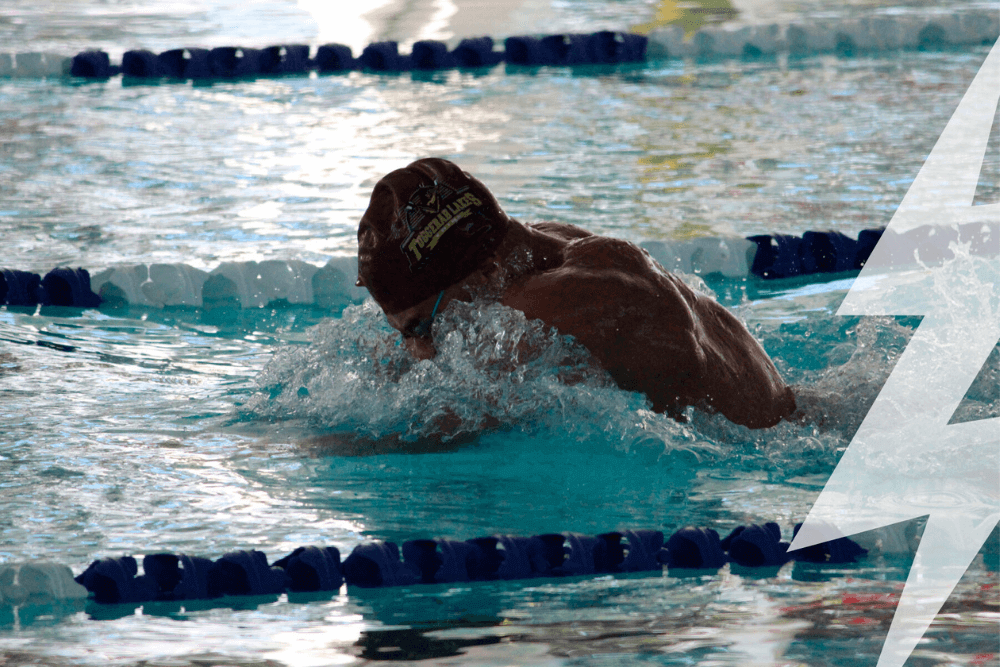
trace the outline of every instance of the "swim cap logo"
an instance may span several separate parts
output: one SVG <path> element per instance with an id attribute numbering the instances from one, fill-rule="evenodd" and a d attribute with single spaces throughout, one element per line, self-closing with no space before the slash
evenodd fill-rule
<path id="1" fill-rule="evenodd" d="M 432 185 L 419 185 L 407 203 L 397 213 L 398 217 L 406 226 L 410 232 L 414 231 L 427 215 L 436 215 L 441 210 L 441 202 L 458 193 L 446 185 L 435 180 Z"/>
<path id="2" fill-rule="evenodd" d="M 483 202 L 466 187 L 454 189 L 436 180 L 432 185 L 418 187 L 407 204 L 398 211 L 398 216 L 410 232 L 399 247 L 409 262 L 410 271 L 414 271 L 425 265 L 444 234 L 460 222 L 470 217 Z M 472 232 L 472 222 L 463 227 L 467 233 Z M 489 224 L 482 229 L 475 232 L 485 231 L 489 229 Z"/>

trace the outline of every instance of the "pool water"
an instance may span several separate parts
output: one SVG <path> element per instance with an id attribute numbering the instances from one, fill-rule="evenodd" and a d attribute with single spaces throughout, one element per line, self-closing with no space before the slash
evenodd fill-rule
<path id="1" fill-rule="evenodd" d="M 282 305 L 237 311 L 187 308 L 0 308 L 0 563 L 47 558 L 81 571 L 94 558 L 167 551 L 214 557 L 234 549 L 260 548 L 274 561 L 301 544 L 334 545 L 345 555 L 361 541 L 648 528 L 705 525 L 724 533 L 736 525 L 776 520 L 790 539 L 792 524 L 803 519 L 916 326 L 916 318 L 847 318 L 834 315 L 855 274 L 770 282 L 691 276 L 746 322 L 787 378 L 811 398 L 817 423 L 750 431 L 695 412 L 684 425 L 650 412 L 641 396 L 617 390 L 598 374 L 567 384 L 586 352 L 510 311 L 480 303 L 448 307 L 434 327 L 442 353 L 432 364 L 409 361 L 380 312 L 369 302 L 326 308 Z M 558 220 L 634 241 L 836 228 L 849 235 L 886 224 L 988 51 L 974 49 L 756 61 L 662 61 L 612 68 L 491 70 L 426 74 L 291 77 L 204 85 L 0 79 L 0 215 L 3 266 L 44 273 L 58 264 L 98 269 L 119 264 L 182 262 L 208 270 L 227 260 L 300 259 L 317 264 L 355 252 L 356 223 L 379 176 L 422 155 L 448 156 L 489 184 L 509 214 L 525 221 Z M 635 575 L 485 583 L 223 600 L 202 605 L 0 607 L 0 658 L 12 664 L 309 665 L 424 659 L 440 664 L 874 665 L 909 565 L 920 525 L 910 525 L 859 564 L 821 568 L 791 564 L 775 572 L 724 569 L 714 576 Z M 999 665 L 996 547 L 987 544 L 914 654 L 913 665 Z M 350 437 L 398 433 L 416 441 L 445 406 L 458 411 L 467 430 L 500 423 L 477 437 L 422 452 L 357 455 Z M 960 406 L 958 420 L 1000 416 L 1000 352 L 995 351 Z M 144 23 L 153 48 L 167 48 L 170 34 L 219 36 L 215 22 L 178 6 L 160 30 Z M 975 202 L 1000 200 L 1000 130 L 996 119 Z M 594 31 L 606 15 L 586 3 L 572 24 Z M 652 9 L 642 2 L 615 4 L 615 15 L 645 21 Z M 297 9 L 274 2 L 275 30 L 296 25 Z M 510 362 L 507 352 L 518 338 L 532 339 L 537 354 Z M 257 40 L 290 41 L 294 34 L 255 33 Z M 53 44 L 73 45 L 76 37 L 56 34 Z"/>

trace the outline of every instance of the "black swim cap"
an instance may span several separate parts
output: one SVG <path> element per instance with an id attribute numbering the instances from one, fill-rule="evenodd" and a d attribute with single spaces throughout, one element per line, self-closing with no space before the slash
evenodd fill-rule
<path id="1" fill-rule="evenodd" d="M 486 186 L 451 162 L 440 158 L 424 158 L 383 177 L 374 188 L 369 206 L 359 224 L 358 237 L 359 282 L 366 287 L 385 312 L 391 314 L 404 310 L 464 279 L 493 254 L 503 240 L 510 221 Z"/>

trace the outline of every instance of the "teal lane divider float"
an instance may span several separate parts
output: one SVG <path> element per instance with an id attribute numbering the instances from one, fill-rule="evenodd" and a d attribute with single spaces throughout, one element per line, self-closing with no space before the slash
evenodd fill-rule
<path id="1" fill-rule="evenodd" d="M 508 36 L 501 45 L 489 36 L 462 40 L 454 49 L 439 41 L 417 41 L 408 55 L 399 53 L 397 41 L 370 43 L 357 58 L 347 46 L 336 44 L 321 45 L 313 52 L 309 45 L 291 44 L 254 48 L 232 46 L 209 49 L 192 47 L 172 49 L 158 54 L 145 50 L 125 51 L 120 63 L 112 63 L 107 53 L 95 49 L 72 56 L 32 52 L 0 53 L 0 77 L 53 77 L 72 76 L 98 80 L 118 75 L 141 79 L 224 79 L 308 73 L 336 73 L 356 70 L 391 72 L 486 67 L 502 63 L 526 66 L 568 66 L 643 62 L 648 58 L 754 58 L 785 54 L 796 56 L 829 53 L 845 56 L 899 49 L 934 49 L 957 46 L 992 44 L 1000 35 L 1000 11 L 974 8 L 945 12 L 921 12 L 901 10 L 855 18 L 749 25 L 735 23 L 707 26 L 688 36 L 679 25 L 654 29 L 648 36 L 612 31 L 578 34 Z"/>

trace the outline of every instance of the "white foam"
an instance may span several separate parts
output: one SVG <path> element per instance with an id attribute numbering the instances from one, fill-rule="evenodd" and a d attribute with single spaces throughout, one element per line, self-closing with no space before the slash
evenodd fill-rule
<path id="1" fill-rule="evenodd" d="M 335 429 L 362 440 L 376 441 L 390 435 L 408 442 L 449 439 L 496 429 L 529 432 L 546 427 L 569 439 L 602 447 L 609 445 L 661 455 L 694 447 L 703 453 L 714 449 L 712 443 L 696 443 L 686 427 L 665 416 L 651 412 L 643 395 L 619 390 L 583 347 L 537 320 L 528 321 L 521 312 L 493 303 L 450 303 L 434 322 L 433 335 L 437 355 L 433 360 L 415 361 L 401 345 L 399 333 L 391 329 L 375 301 L 369 300 L 361 306 L 348 306 L 341 318 L 325 321 L 311 331 L 312 345 L 286 348 L 275 355 L 257 380 L 260 390 L 240 409 L 244 418 L 300 422 L 320 431 Z"/>

